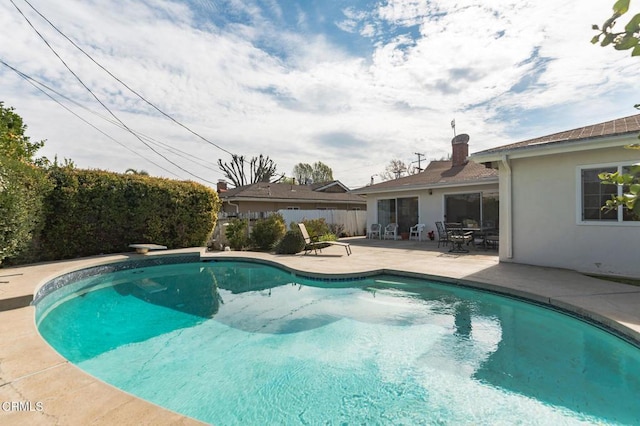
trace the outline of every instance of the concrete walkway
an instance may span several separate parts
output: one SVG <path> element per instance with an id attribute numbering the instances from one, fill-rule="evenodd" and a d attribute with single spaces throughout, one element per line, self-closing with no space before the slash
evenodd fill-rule
<path id="1" fill-rule="evenodd" d="M 103 256 L 0 270 L 0 424 L 38 425 L 121 424 L 187 425 L 200 423 L 134 397 L 86 374 L 57 354 L 38 334 L 34 321 L 35 308 L 28 305 L 37 289 L 44 283 L 61 274 L 86 267 L 148 256 L 158 256 L 197 251 L 204 257 L 224 258 L 243 257 L 278 263 L 286 268 L 313 274 L 353 274 L 375 271 L 443 278 L 448 281 L 497 291 L 548 303 L 596 320 L 636 341 L 640 341 L 640 287 L 614 283 L 584 276 L 571 271 L 504 263 L 499 263 L 495 251 L 473 250 L 466 254 L 451 254 L 433 242 L 367 240 L 363 238 L 348 239 L 354 253 L 347 257 L 343 247 L 328 247 L 318 254 L 288 256 L 248 252 L 223 252 L 205 253 L 203 249 L 196 249 L 139 254 L 127 254 Z"/>

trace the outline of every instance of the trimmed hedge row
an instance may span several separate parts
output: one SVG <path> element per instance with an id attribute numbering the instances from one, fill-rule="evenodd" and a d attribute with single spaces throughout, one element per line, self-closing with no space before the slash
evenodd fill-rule
<path id="1" fill-rule="evenodd" d="M 44 222 L 44 196 L 52 187 L 46 177 L 46 173 L 41 169 L 33 165 L 0 156 L 0 264 L 5 258 L 21 256 L 28 256 L 32 242 L 38 238 Z"/>
<path id="2" fill-rule="evenodd" d="M 128 251 L 129 243 L 155 243 L 164 245 L 171 249 L 205 245 L 215 226 L 219 204 L 217 192 L 200 184 L 152 177 L 142 175 L 120 174 L 103 171 L 56 167 L 50 170 L 49 175 L 54 186 L 45 199 L 47 210 L 44 227 L 39 243 L 40 260 L 52 260 Z"/>

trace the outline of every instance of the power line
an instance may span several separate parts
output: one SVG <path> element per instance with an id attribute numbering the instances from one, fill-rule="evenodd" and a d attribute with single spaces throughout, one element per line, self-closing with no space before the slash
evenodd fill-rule
<path id="1" fill-rule="evenodd" d="M 51 99 L 59 105 L 82 121 L 113 141 L 117 143 L 134 154 L 144 159 L 159 168 L 179 178 L 180 176 L 147 158 L 138 152 L 132 149 L 105 132 L 72 110 L 41 88 L 43 87 L 54 93 L 60 97 L 112 124 L 122 128 L 118 122 L 105 117 L 68 97 L 47 85 L 31 77 L 0 59 L 0 63 L 9 68 L 29 83 L 35 88 Z M 140 136 L 157 144 L 162 146 L 166 149 L 173 152 L 177 155 L 185 158 L 189 156 L 197 159 L 197 157 L 154 139 L 139 132 Z M 216 183 L 203 178 L 197 177 L 201 181 L 213 184 Z M 204 167 L 208 166 L 199 161 L 189 160 Z M 222 175 L 222 173 L 214 169 L 213 171 Z M 208 164 L 214 165 L 212 162 Z"/>
<path id="2" fill-rule="evenodd" d="M 96 130 L 133 153 L 148 161 L 152 164 L 169 173 L 177 177 L 180 177 L 178 175 L 154 162 L 146 158 L 136 151 L 117 140 L 82 117 L 60 102 L 41 88 L 36 85 L 36 83 L 60 95 L 60 94 L 53 90 L 49 87 L 39 82 L 4 62 L 5 61 L 0 60 L 1 63 L 11 69 L 37 89 L 72 114 Z"/>
<path id="3" fill-rule="evenodd" d="M 68 65 L 35 27 L 14 2 L 13 0 L 9 0 L 31 27 L 47 46 L 62 63 L 65 67 L 105 110 L 116 120 L 130 133 L 137 139 L 155 153 L 179 169 L 190 175 L 199 179 L 205 180 L 174 162 L 159 152 L 146 142 L 132 130 L 109 109 L 93 92 L 82 80 Z"/>
<path id="4" fill-rule="evenodd" d="M 22 0 L 27 4 L 43 19 L 56 31 L 67 40 L 90 60 L 114 79 L 142 100 L 161 114 L 197 137 L 219 149 L 224 152 L 233 156 L 234 154 L 226 149 L 211 141 L 180 122 L 148 100 L 113 74 L 79 46 L 59 29 L 40 12 L 27 0 Z"/>

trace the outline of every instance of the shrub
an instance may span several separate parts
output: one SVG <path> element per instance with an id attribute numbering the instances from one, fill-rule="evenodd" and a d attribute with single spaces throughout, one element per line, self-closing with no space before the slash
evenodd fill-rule
<path id="1" fill-rule="evenodd" d="M 258 220 L 253 227 L 251 234 L 251 241 L 253 245 L 262 250 L 271 250 L 278 241 L 285 235 L 286 229 L 283 217 L 279 214 L 274 214 L 265 219 Z"/>
<path id="2" fill-rule="evenodd" d="M 53 167 L 48 172 L 55 186 L 46 199 L 47 211 L 46 225 L 42 233 L 42 260 L 60 259 L 127 251 L 129 243 L 157 243 L 172 248 L 203 246 L 207 241 L 215 225 L 219 203 L 217 195 L 212 189 L 196 183 L 171 180 L 140 175 L 122 174 L 96 170 L 84 170 L 65 167 Z"/>
<path id="3" fill-rule="evenodd" d="M 0 156 L 0 264 L 5 258 L 22 257 L 28 261 L 35 253 L 34 245 L 37 243 L 39 234 L 44 225 L 44 197 L 51 187 L 44 171 L 30 164 Z"/>
<path id="4" fill-rule="evenodd" d="M 319 236 L 331 233 L 329 226 L 326 222 L 324 218 L 320 218 L 318 219 L 302 220 L 310 236 Z"/>
<path id="5" fill-rule="evenodd" d="M 286 232 L 284 236 L 276 246 L 275 250 L 277 254 L 295 254 L 301 252 L 305 247 L 305 243 L 301 233 L 298 231 L 291 230 Z"/>
<path id="6" fill-rule="evenodd" d="M 247 246 L 248 240 L 247 235 L 248 221 L 245 219 L 237 219 L 237 218 L 230 221 L 226 227 L 225 234 L 231 248 L 235 250 L 241 250 Z"/>
<path id="7" fill-rule="evenodd" d="M 317 237 L 318 241 L 335 241 L 337 240 L 337 236 L 335 234 L 331 233 L 326 233 L 328 234 L 324 234 Z"/>
<path id="8" fill-rule="evenodd" d="M 340 224 L 332 223 L 328 225 L 330 230 L 330 233 L 337 237 L 343 236 L 345 228 L 344 224 Z"/>
<path id="9" fill-rule="evenodd" d="M 341 228 L 338 226 L 327 224 L 324 218 L 320 218 L 318 219 L 304 220 L 303 222 L 311 238 L 320 241 L 333 241 L 337 240 L 337 236 L 332 230 L 337 229 Z"/>

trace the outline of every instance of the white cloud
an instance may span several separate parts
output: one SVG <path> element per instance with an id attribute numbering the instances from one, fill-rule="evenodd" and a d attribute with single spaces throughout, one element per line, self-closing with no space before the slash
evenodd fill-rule
<path id="1" fill-rule="evenodd" d="M 233 0 L 222 3 L 196 2 L 198 10 L 177 1 L 124 1 L 115 6 L 108 0 L 87 0 L 63 8 L 42 0 L 32 3 L 97 60 L 155 104 L 201 134 L 229 150 L 250 156 L 263 153 L 275 160 L 282 172 L 290 173 L 294 163 L 321 161 L 333 167 L 336 177 L 353 186 L 363 185 L 392 158 L 414 161 L 413 152 L 425 152 L 432 159 L 448 154 L 452 134 L 449 122 L 455 116 L 459 132 L 470 132 L 473 151 L 633 113 L 633 96 L 640 84 L 634 78 L 637 60 L 626 53 L 590 45 L 591 24 L 605 21 L 611 6 L 594 0 L 559 3 L 545 0 L 539 2 L 462 0 L 455 3 L 391 0 L 370 11 L 353 7 L 340 11 L 344 19 L 334 21 L 337 33 L 321 32 L 326 14 L 296 6 L 287 25 L 288 2 L 269 1 L 265 10 L 258 3 Z M 47 100 L 5 68 L 1 69 L 0 91 L 7 106 L 12 105 L 23 116 L 34 139 L 47 139 L 46 156 L 71 157 L 82 167 L 97 167 L 123 171 L 130 166 L 168 175 L 128 152 Z M 226 155 L 173 124 L 107 76 L 39 20 L 23 1 L 15 0 L 69 64 L 104 101 L 133 128 L 212 162 Z M 0 57 L 29 75 L 48 82 L 67 95 L 97 110 L 98 106 L 31 30 L 10 3 L 0 5 Z M 127 134 L 95 120 L 98 126 L 168 169 L 175 169 Z M 177 157 L 176 162 L 214 180 L 221 175 Z M 354 42 L 365 44 L 370 37 L 370 49 L 357 53 Z M 201 13 L 215 13 L 216 20 L 206 20 Z"/>

